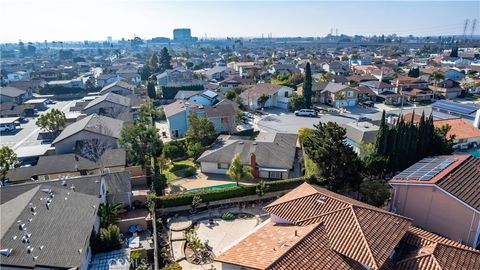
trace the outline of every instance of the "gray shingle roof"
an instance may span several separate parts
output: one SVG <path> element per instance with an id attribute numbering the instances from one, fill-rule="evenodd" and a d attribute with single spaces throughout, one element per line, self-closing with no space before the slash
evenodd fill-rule
<path id="1" fill-rule="evenodd" d="M 34 267 L 65 268 L 80 267 L 86 251 L 85 246 L 88 242 L 94 224 L 97 217 L 96 213 L 100 202 L 98 197 L 88 195 L 62 188 L 54 187 L 47 184 L 42 184 L 19 197 L 1 205 L 2 208 L 8 204 L 8 211 L 16 211 L 17 215 L 11 215 L 10 219 L 14 217 L 12 225 L 6 230 L 1 240 L 1 248 L 13 248 L 9 257 L 1 256 L 1 266 Z M 49 194 L 43 190 L 51 190 L 54 196 L 47 210 L 46 203 Z M 27 244 L 22 243 L 22 237 L 27 233 L 31 235 Z M 27 246 L 34 248 L 31 254 L 27 253 Z M 25 229 L 21 231 L 18 224 L 25 224 Z M 30 206 L 36 207 L 34 216 Z M 0 192 L 4 192 L 3 187 Z M 4 215 L 2 210 L 2 220 Z"/>
<path id="2" fill-rule="evenodd" d="M 79 132 L 84 130 L 99 134 L 116 138 L 120 138 L 120 132 L 123 126 L 123 121 L 108 117 L 104 116 L 100 116 L 95 114 L 92 114 L 66 127 L 56 139 L 51 144 L 55 144 Z"/>
<path id="3" fill-rule="evenodd" d="M 136 87 L 132 85 L 122 81 L 117 81 L 105 86 L 101 89 L 100 93 L 103 93 L 107 91 L 111 88 L 115 86 L 129 90 L 133 93 L 135 88 Z"/>
<path id="4" fill-rule="evenodd" d="M 87 109 L 105 101 L 121 105 L 127 107 L 131 106 L 130 105 L 130 98 L 120 95 L 113 93 L 108 93 L 106 94 L 98 97 L 88 103 L 83 109 Z"/>
<path id="5" fill-rule="evenodd" d="M 255 153 L 257 165 L 261 167 L 289 169 L 293 167 L 296 152 L 297 134 L 281 133 L 277 133 L 274 135 L 265 137 L 265 140 L 257 141 L 234 139 L 228 136 L 220 136 L 218 141 L 212 146 L 212 148 L 204 152 L 198 159 L 199 162 L 230 163 L 235 154 L 239 153 L 243 164 L 250 164 L 250 159 L 251 153 Z"/>
<path id="6" fill-rule="evenodd" d="M 1 96 L 5 96 L 13 98 L 15 98 L 25 94 L 26 92 L 23 90 L 19 89 L 15 87 L 11 87 L 10 86 L 6 87 L 0 88 L 0 94 Z"/>

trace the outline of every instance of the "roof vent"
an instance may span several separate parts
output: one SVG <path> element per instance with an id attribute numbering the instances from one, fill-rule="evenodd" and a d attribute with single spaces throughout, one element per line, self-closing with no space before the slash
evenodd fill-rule
<path id="1" fill-rule="evenodd" d="M 33 219 L 31 218 L 27 220 L 30 222 L 32 222 Z"/>
<path id="2" fill-rule="evenodd" d="M 25 244 L 30 242 L 31 241 L 27 238 L 29 237 L 23 236 L 22 239 L 22 243 L 26 243 Z"/>
<path id="3" fill-rule="evenodd" d="M 32 253 L 34 249 L 33 247 L 29 246 L 27 246 L 27 253 Z"/>
<path id="4" fill-rule="evenodd" d="M 0 250 L 0 254 L 4 256 L 9 257 L 13 250 L 12 248 L 8 248 L 6 249 L 2 249 Z"/>
<path id="5" fill-rule="evenodd" d="M 48 211 L 50 208 L 50 203 L 46 203 L 46 207 Z"/>
<path id="6" fill-rule="evenodd" d="M 36 208 L 37 207 L 33 206 L 30 208 L 32 212 L 35 212 Z"/>
<path id="7" fill-rule="evenodd" d="M 65 197 L 64 200 L 68 200 L 68 197 Z"/>
<path id="8" fill-rule="evenodd" d="M 75 186 L 73 185 L 69 188 L 74 191 L 75 191 Z M 68 192 L 67 194 L 69 194 Z"/>
<path id="9" fill-rule="evenodd" d="M 62 184 L 63 186 L 67 186 L 67 182 L 64 180 L 63 179 Z"/>
<path id="10" fill-rule="evenodd" d="M 45 247 L 43 245 L 38 248 L 41 250 Z"/>
<path id="11" fill-rule="evenodd" d="M 50 198 L 54 198 L 54 194 L 52 192 L 50 195 Z"/>
<path id="12" fill-rule="evenodd" d="M 21 224 L 19 224 L 19 230 L 24 230 L 25 228 L 25 224 L 23 223 Z"/>
<path id="13" fill-rule="evenodd" d="M 38 256 L 34 256 L 33 259 L 35 262 L 38 258 Z"/>
<path id="14" fill-rule="evenodd" d="M 49 193 L 52 193 L 52 190 L 50 189 L 42 189 L 43 192 L 51 194 Z"/>
<path id="15" fill-rule="evenodd" d="M 17 238 L 17 236 L 15 235 L 11 238 L 14 240 L 18 239 Z"/>

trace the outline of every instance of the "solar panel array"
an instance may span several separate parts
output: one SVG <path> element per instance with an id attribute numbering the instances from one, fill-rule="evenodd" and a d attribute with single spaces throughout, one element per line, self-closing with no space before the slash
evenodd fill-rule
<path id="1" fill-rule="evenodd" d="M 454 102 L 442 100 L 440 100 L 431 105 L 433 106 L 432 107 L 443 110 L 445 110 L 461 114 L 469 115 L 477 111 L 480 107 L 470 104 L 465 104 Z"/>
<path id="2" fill-rule="evenodd" d="M 430 180 L 435 176 L 446 168 L 451 164 L 457 160 L 455 158 L 443 157 L 437 157 L 433 158 L 425 158 L 421 160 L 394 177 L 394 179 L 417 180 L 426 181 Z"/>

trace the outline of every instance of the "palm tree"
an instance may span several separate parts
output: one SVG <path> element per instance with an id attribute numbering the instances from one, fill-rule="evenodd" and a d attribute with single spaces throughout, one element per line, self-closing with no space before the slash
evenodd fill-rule
<path id="1" fill-rule="evenodd" d="M 108 227 L 108 225 L 113 224 L 118 224 L 118 219 L 119 221 L 118 214 L 119 210 L 123 208 L 121 203 L 110 203 L 106 202 L 108 203 L 102 204 L 100 205 L 99 209 L 98 214 L 100 217 L 100 225 L 103 229 L 104 228 Z"/>
<path id="2" fill-rule="evenodd" d="M 433 97 L 435 98 L 436 96 L 436 92 L 438 87 L 438 83 L 442 80 L 444 79 L 444 75 L 438 71 L 435 71 L 430 75 L 429 80 L 435 82 L 435 85 Z"/>
<path id="3" fill-rule="evenodd" d="M 237 152 L 233 158 L 227 172 L 227 175 L 231 178 L 236 181 L 237 186 L 239 186 L 239 180 L 244 178 L 248 178 L 251 177 L 251 173 L 249 169 L 242 164 L 240 158 L 240 156 Z"/>

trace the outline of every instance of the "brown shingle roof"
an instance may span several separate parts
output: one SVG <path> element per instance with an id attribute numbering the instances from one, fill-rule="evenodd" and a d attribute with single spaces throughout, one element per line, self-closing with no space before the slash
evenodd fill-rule
<path id="1" fill-rule="evenodd" d="M 253 85 L 249 87 L 239 95 L 244 99 L 250 98 L 258 98 L 263 95 L 272 95 L 285 86 L 272 84 L 265 83 L 261 83 L 259 84 Z"/>

